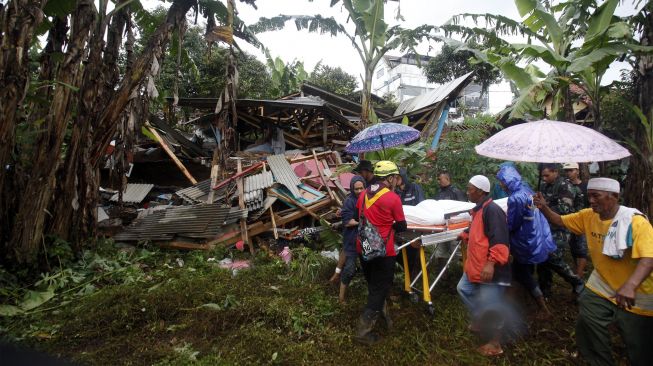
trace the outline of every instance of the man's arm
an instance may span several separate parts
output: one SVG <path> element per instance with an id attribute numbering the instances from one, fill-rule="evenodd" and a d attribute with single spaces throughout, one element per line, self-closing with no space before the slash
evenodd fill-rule
<path id="1" fill-rule="evenodd" d="M 635 296 L 636 290 L 646 278 L 650 275 L 653 270 L 653 258 L 648 258 L 640 258 L 634 271 L 628 279 L 617 291 L 615 299 L 619 307 L 629 309 L 635 305 Z"/>
<path id="2" fill-rule="evenodd" d="M 537 192 L 535 196 L 533 197 L 533 201 L 537 208 L 542 212 L 549 222 L 549 223 L 563 227 L 564 225 L 560 215 L 555 212 L 548 206 L 544 197 L 541 192 Z"/>

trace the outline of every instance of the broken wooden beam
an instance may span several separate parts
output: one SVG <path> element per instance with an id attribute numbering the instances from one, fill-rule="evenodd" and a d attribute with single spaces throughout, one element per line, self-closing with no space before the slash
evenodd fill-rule
<path id="1" fill-rule="evenodd" d="M 197 184 L 197 180 L 195 179 L 181 162 L 156 130 L 148 123 L 146 123 L 145 126 L 148 131 L 154 135 L 157 141 L 177 166 L 181 170 L 184 175 L 193 185 Z"/>

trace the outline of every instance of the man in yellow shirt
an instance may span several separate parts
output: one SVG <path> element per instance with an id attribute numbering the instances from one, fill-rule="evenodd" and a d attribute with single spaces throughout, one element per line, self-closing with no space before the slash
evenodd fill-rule
<path id="1" fill-rule="evenodd" d="M 653 327 L 653 228 L 647 218 L 634 209 L 619 205 L 619 197 L 620 187 L 618 181 L 607 178 L 593 178 L 588 183 L 588 197 L 591 208 L 567 215 L 561 216 L 550 210 L 540 192 L 535 196 L 534 202 L 552 224 L 564 226 L 573 233 L 586 235 L 590 256 L 594 265 L 594 269 L 586 283 L 587 291 L 583 291 L 579 298 L 579 314 L 576 326 L 577 345 L 583 358 L 592 365 L 616 365 L 612 356 L 611 337 L 607 326 L 613 322 L 618 326 L 625 344 L 630 365 L 649 365 L 653 360 L 653 338 L 651 334 Z"/>

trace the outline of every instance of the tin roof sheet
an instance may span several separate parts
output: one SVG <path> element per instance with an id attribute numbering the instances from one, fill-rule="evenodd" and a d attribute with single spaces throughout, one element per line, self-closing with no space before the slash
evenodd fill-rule
<path id="1" fill-rule="evenodd" d="M 396 116 L 411 113 L 438 103 L 448 98 L 451 93 L 456 91 L 464 83 L 469 80 L 473 72 L 471 72 L 444 84 L 433 90 L 427 92 L 414 98 L 409 99 L 401 103 L 395 111 L 393 116 Z"/>
<path id="2" fill-rule="evenodd" d="M 268 163 L 276 181 L 284 185 L 291 193 L 295 198 L 300 197 L 300 193 L 297 187 L 302 183 L 297 176 L 289 163 L 283 154 L 276 155 L 268 156 L 267 159 Z"/>
<path id="3" fill-rule="evenodd" d="M 123 202 L 140 203 L 144 199 L 154 186 L 153 184 L 140 184 L 128 183 L 123 192 L 122 197 Z M 115 193 L 111 198 L 110 201 L 119 201 L 119 193 Z"/>
<path id="4" fill-rule="evenodd" d="M 222 227 L 228 222 L 234 222 L 247 215 L 247 209 L 241 210 L 237 208 L 223 207 L 218 204 L 200 204 L 189 206 L 176 206 L 161 211 L 157 211 L 136 221 L 114 236 L 115 240 L 131 241 L 142 240 L 170 240 L 176 236 L 199 238 L 211 238 L 219 234 Z"/>

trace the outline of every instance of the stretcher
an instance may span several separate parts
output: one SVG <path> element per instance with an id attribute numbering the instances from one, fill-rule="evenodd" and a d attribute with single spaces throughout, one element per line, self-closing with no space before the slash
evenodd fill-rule
<path id="1" fill-rule="evenodd" d="M 414 302 L 419 302 L 418 292 L 421 292 L 423 300 L 428 307 L 429 313 L 434 314 L 435 310 L 433 304 L 431 294 L 434 288 L 440 280 L 461 248 L 461 242 L 456 238 L 470 225 L 469 221 L 462 222 L 450 223 L 449 222 L 445 225 L 429 226 L 415 225 L 409 225 L 408 230 L 409 234 L 418 235 L 398 247 L 402 251 L 404 274 L 404 290 Z M 429 266 L 435 257 L 437 250 L 433 250 L 427 261 L 425 249 L 429 247 L 434 247 L 452 241 L 457 241 L 455 248 L 447 259 L 446 263 L 437 275 L 433 282 L 430 282 L 428 271 Z M 411 278 L 411 270 L 409 264 L 407 253 L 407 247 L 415 244 L 419 244 L 419 249 L 420 271 L 414 278 Z M 418 282 L 421 277 L 421 290 L 417 286 Z"/>

